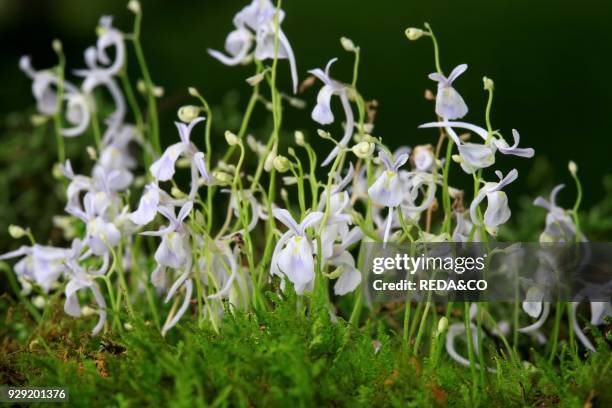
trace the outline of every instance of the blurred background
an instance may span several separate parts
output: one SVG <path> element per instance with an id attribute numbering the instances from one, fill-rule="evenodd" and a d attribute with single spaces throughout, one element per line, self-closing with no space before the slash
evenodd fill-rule
<path id="1" fill-rule="evenodd" d="M 601 0 L 511 0 L 419 1 L 287 0 L 282 3 L 287 15 L 283 27 L 297 56 L 300 79 L 305 79 L 307 69 L 324 66 L 331 57 L 341 57 L 331 72 L 337 79 L 351 81 L 352 56 L 341 49 L 339 37 L 348 36 L 363 49 L 358 87 L 367 99 L 377 99 L 379 106 L 374 134 L 393 147 L 436 142 L 436 132 L 417 129 L 417 125 L 434 119 L 432 103 L 423 99 L 425 89 L 436 89 L 426 75 L 434 70 L 431 42 L 426 38 L 410 43 L 404 35 L 404 28 L 430 22 L 440 42 L 442 65 L 446 74 L 459 63 L 469 63 L 469 70 L 455 83 L 471 110 L 466 120 L 483 126 L 486 94 L 481 85 L 484 74 L 495 81 L 496 91 L 492 115 L 493 125 L 509 138 L 512 127 L 520 130 L 522 147 L 535 147 L 537 159 L 499 158 L 499 169 L 519 168 L 520 179 L 510 187 L 512 210 L 528 207 L 534 196 L 563 181 L 569 186 L 559 199 L 565 207 L 571 207 L 576 193 L 566 168 L 570 158 L 577 162 L 584 187 L 584 208 L 599 207 L 599 218 L 609 215 L 607 202 L 612 206 L 612 179 L 604 176 L 612 173 L 612 82 L 609 78 L 612 59 L 612 2 Z M 43 244 L 51 232 L 50 216 L 62 213 L 63 202 L 49 171 L 55 160 L 54 138 L 48 131 L 32 128 L 28 116 L 34 112 L 29 80 L 18 68 L 19 56 L 30 54 L 37 70 L 56 64 L 50 41 L 56 37 L 63 41 L 69 70 L 84 67 L 82 51 L 95 42 L 95 28 L 101 14 L 115 15 L 115 26 L 124 31 L 131 31 L 133 16 L 126 9 L 126 0 L 0 0 L 0 34 L 2 45 L 0 65 L 0 253 L 18 244 L 11 242 L 6 231 L 10 223 L 30 226 Z M 237 130 L 240 112 L 245 106 L 251 89 L 243 80 L 252 74 L 251 67 L 226 67 L 206 54 L 207 47 L 222 49 L 234 15 L 246 1 L 142 0 L 144 15 L 142 40 L 153 79 L 166 90 L 160 104 L 163 144 L 167 145 L 178 137 L 172 123 L 178 107 L 191 101 L 185 88 L 195 85 L 220 114 L 214 141 L 222 149 L 226 145 L 221 133 L 227 128 Z M 321 148 L 310 115 L 319 84 L 299 96 L 307 102 L 306 110 L 288 109 L 284 124 L 285 130 L 304 129 Z M 83 147 L 92 141 L 68 140 L 68 157 L 83 156 Z M 290 89 L 288 63 L 280 62 L 280 82 L 285 91 Z M 514 222 L 532 223 L 536 232 L 542 229 L 543 210 L 538 212 L 538 219 L 517 217 Z M 259 106 L 256 116 L 263 117 L 264 110 Z"/>

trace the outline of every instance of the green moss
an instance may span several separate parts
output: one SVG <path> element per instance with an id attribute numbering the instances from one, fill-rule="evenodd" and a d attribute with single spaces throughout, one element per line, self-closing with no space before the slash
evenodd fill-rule
<path id="1" fill-rule="evenodd" d="M 63 317 L 60 303 L 39 327 L 34 326 L 21 306 L 11 305 L 4 298 L 5 318 L 0 333 L 3 340 L 0 361 L 0 383 L 27 386 L 65 386 L 69 388 L 71 405 L 80 407 L 97 406 L 297 406 L 460 406 L 477 404 L 484 406 L 582 406 L 589 401 L 595 406 L 612 406 L 609 351 L 591 355 L 582 360 L 563 355 L 560 365 L 554 367 L 534 353 L 535 369 L 524 369 L 498 358 L 498 373 L 486 375 L 485 385 L 473 399 L 469 370 L 459 366 L 443 355 L 435 365 L 428 360 L 410 357 L 398 337 L 381 324 L 367 324 L 359 330 L 350 330 L 346 322 L 330 323 L 328 312 L 311 315 L 296 312 L 295 301 L 280 302 L 273 311 L 227 314 L 219 334 L 210 329 L 198 327 L 194 317 L 187 318 L 164 339 L 153 325 L 139 317 L 131 321 L 132 330 L 94 338 L 88 335 L 87 319 L 68 319 Z M 24 330 L 32 334 L 24 338 L 19 331 Z M 377 352 L 374 345 L 381 345 Z"/>

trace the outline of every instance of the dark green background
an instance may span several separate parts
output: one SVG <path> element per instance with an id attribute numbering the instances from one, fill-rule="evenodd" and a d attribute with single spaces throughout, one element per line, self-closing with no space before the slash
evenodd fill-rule
<path id="1" fill-rule="evenodd" d="M 426 40 L 408 42 L 403 34 L 404 28 L 430 21 L 441 43 L 443 69 L 448 73 L 457 64 L 467 62 L 471 68 L 456 84 L 471 109 L 467 120 L 482 125 L 486 99 L 481 80 L 483 75 L 493 78 L 497 84 L 492 123 L 508 136 L 513 126 L 521 132 L 523 146 L 533 146 L 541 160 L 499 159 L 501 169 L 517 166 L 523 180 L 512 187 L 531 194 L 555 182 L 568 181 L 567 162 L 572 158 L 578 163 L 585 188 L 586 204 L 600 200 L 602 175 L 611 173 L 612 101 L 612 1 L 514 0 L 425 1 L 286 0 L 282 6 L 288 13 L 283 27 L 295 50 L 301 80 L 306 76 L 306 70 L 323 65 L 334 55 L 342 58 L 332 73 L 339 79 L 350 80 L 351 57 L 340 48 L 338 37 L 346 35 L 362 47 L 362 61 L 359 86 L 366 98 L 376 98 L 380 104 L 375 134 L 392 145 L 435 142 L 435 132 L 416 130 L 417 125 L 432 119 L 432 106 L 422 98 L 424 89 L 434 84 L 425 77 L 433 68 L 431 44 Z M 249 87 L 243 80 L 252 73 L 250 67 L 227 68 L 208 56 L 205 51 L 207 47 L 222 48 L 225 36 L 232 29 L 231 18 L 245 3 L 241 1 L 144 1 L 143 43 L 155 82 L 165 87 L 167 95 L 161 100 L 163 139 L 167 143 L 177 137 L 172 125 L 177 107 L 188 100 L 184 88 L 195 84 L 213 104 L 220 103 L 229 88 L 237 89 L 244 95 L 240 101 L 243 107 Z M 129 31 L 133 20 L 123 1 L 83 0 L 0 0 L 0 32 L 2 47 L 0 63 L 0 113 L 19 111 L 33 104 L 29 80 L 17 69 L 19 55 L 32 54 L 35 67 L 45 67 L 55 63 L 50 44 L 52 38 L 62 38 L 67 53 L 69 68 L 83 67 L 82 50 L 95 41 L 94 29 L 100 14 L 114 14 L 117 27 Z M 303 95 L 309 104 L 309 110 L 289 113 L 284 124 L 289 128 L 317 129 L 308 116 L 317 92 L 312 89 Z M 553 165 L 527 182 L 527 175 L 547 158 Z M 281 84 L 289 90 L 287 64 L 281 63 Z M 571 194 L 566 192 L 566 205 L 571 201 Z"/>

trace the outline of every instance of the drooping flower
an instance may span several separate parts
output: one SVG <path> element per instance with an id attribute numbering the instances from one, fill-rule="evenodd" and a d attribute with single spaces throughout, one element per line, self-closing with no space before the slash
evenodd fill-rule
<path id="1" fill-rule="evenodd" d="M 316 211 L 309 214 L 298 224 L 287 210 L 277 208 L 273 210 L 273 216 L 290 229 L 283 234 L 277 243 L 273 255 L 271 265 L 271 274 L 283 277 L 287 277 L 294 285 L 296 293 L 303 294 L 304 290 L 311 290 L 314 279 L 314 274 L 313 245 L 306 233 L 306 229 L 315 225 L 320 222 L 324 215 L 321 211 Z"/>
<path id="2" fill-rule="evenodd" d="M 339 274 L 334 287 L 334 293 L 340 297 L 355 290 L 361 282 L 362 278 L 360 271 L 356 268 L 354 259 L 352 254 L 347 250 L 353 245 L 362 239 L 364 235 L 359 227 L 355 227 L 344 236 L 340 244 L 334 245 L 332 257 L 328 262 L 337 268 L 333 274 Z"/>
<path id="3" fill-rule="evenodd" d="M 461 64 L 454 68 L 448 78 L 438 72 L 429 74 L 429 78 L 434 81 L 438 82 L 438 88 L 436 98 L 436 106 L 435 111 L 438 116 L 446 120 L 452 120 L 464 117 L 468 113 L 468 108 L 460 94 L 455 89 L 452 85 L 455 80 L 468 69 L 468 64 Z"/>
<path id="4" fill-rule="evenodd" d="M 228 34 L 225 43 L 225 49 L 229 56 L 212 49 L 208 49 L 209 54 L 224 64 L 232 66 L 248 61 L 254 39 L 256 44 L 254 52 L 255 58 L 261 61 L 274 58 L 275 54 L 276 20 L 278 18 L 278 40 L 277 59 L 289 59 L 293 86 L 293 92 L 297 93 L 298 78 L 295 57 L 288 39 L 280 27 L 285 15 L 284 10 L 278 10 L 278 17 L 276 8 L 270 0 L 254 0 L 235 15 L 233 22 L 235 29 Z"/>
<path id="5" fill-rule="evenodd" d="M 571 242 L 575 241 L 576 230 L 576 226 L 572 217 L 569 212 L 557 205 L 556 200 L 558 194 L 564 187 L 563 183 L 554 187 L 548 200 L 538 196 L 534 201 L 534 205 L 544 208 L 548 211 L 546 218 L 546 225 L 545 229 L 540 236 L 540 242 Z M 586 238 L 581 232 L 580 237 L 580 241 L 586 241 Z"/>
<path id="6" fill-rule="evenodd" d="M 20 69 L 33 81 L 32 86 L 32 92 L 36 100 L 39 113 L 49 116 L 54 115 L 57 111 L 58 104 L 57 99 L 57 87 L 59 83 L 59 79 L 56 74 L 49 70 L 44 70 L 38 71 L 34 70 L 31 64 L 31 60 L 29 56 L 22 56 L 19 62 Z M 65 92 L 68 94 L 77 93 L 78 91 L 77 87 L 67 81 L 63 82 Z"/>
<path id="7" fill-rule="evenodd" d="M 354 129 L 354 118 L 348 95 L 348 86 L 330 78 L 329 71 L 331 66 L 338 58 L 334 58 L 327 63 L 324 71 L 319 68 L 307 71 L 322 81 L 324 85 L 320 90 L 317 97 L 317 103 L 312 112 L 312 119 L 318 123 L 324 125 L 330 124 L 334 122 L 334 116 L 330 106 L 331 102 L 331 97 L 335 95 L 339 96 L 345 115 L 346 121 L 344 134 L 339 143 L 326 158 L 322 163 L 322 166 L 328 166 L 340 151 L 340 146 L 346 147 L 351 139 Z"/>
<path id="8" fill-rule="evenodd" d="M 499 182 L 487 182 L 479 191 L 477 195 L 472 202 L 470 206 L 470 215 L 472 223 L 478 226 L 482 225 L 478 217 L 477 211 L 480 203 L 486 198 L 487 200 L 487 207 L 484 213 L 483 223 L 489 232 L 494 233 L 499 225 L 504 224 L 510 218 L 511 212 L 508 203 L 507 195 L 501 190 L 506 186 L 518 178 L 518 171 L 514 168 L 504 177 L 500 171 L 496 171 L 496 174 L 500 180 Z"/>

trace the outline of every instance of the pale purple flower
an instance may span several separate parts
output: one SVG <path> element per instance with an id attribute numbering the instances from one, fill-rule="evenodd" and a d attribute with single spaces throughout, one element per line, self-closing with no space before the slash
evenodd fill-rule
<path id="1" fill-rule="evenodd" d="M 63 248 L 51 247 L 36 244 L 32 246 L 23 246 L 16 250 L 0 255 L 0 261 L 18 257 L 24 257 L 14 265 L 14 271 L 19 278 L 28 281 L 32 281 L 42 288 L 45 293 L 49 291 L 65 271 L 65 267 L 64 263 L 67 256 L 67 250 Z"/>
<path id="2" fill-rule="evenodd" d="M 83 197 L 84 210 L 77 208 L 67 208 L 68 212 L 82 220 L 86 225 L 86 235 L 85 242 L 89 247 L 92 253 L 99 256 L 104 255 L 109 251 L 109 248 L 116 247 L 119 243 L 121 238 L 121 234 L 118 228 L 111 222 L 106 220 L 101 214 L 105 209 L 104 198 L 101 203 L 96 203 L 95 195 L 90 192 Z M 96 204 L 100 207 L 103 208 L 96 208 Z"/>
<path id="3" fill-rule="evenodd" d="M 501 190 L 506 186 L 518 178 L 518 171 L 514 168 L 504 177 L 500 171 L 496 171 L 496 174 L 500 180 L 499 182 L 487 182 L 479 191 L 477 195 L 472 202 L 470 206 L 470 215 L 473 225 L 482 226 L 477 214 L 478 205 L 486 198 L 487 200 L 487 207 L 484 213 L 484 224 L 489 231 L 494 231 L 500 225 L 504 224 L 510 218 L 511 212 L 508 203 L 507 195 Z"/>
<path id="4" fill-rule="evenodd" d="M 191 188 L 189 196 L 193 198 L 197 192 L 199 179 L 198 172 L 205 182 L 209 183 L 212 179 L 207 172 L 203 154 L 190 140 L 190 134 L 195 126 L 206 119 L 200 117 L 195 119 L 187 125 L 183 123 L 175 122 L 178 130 L 181 141 L 168 147 L 159 159 L 151 165 L 150 170 L 157 181 L 168 181 L 174 176 L 175 170 L 175 164 L 179 157 L 183 156 L 189 159 L 191 164 Z"/>
<path id="5" fill-rule="evenodd" d="M 339 96 L 345 115 L 346 121 L 344 134 L 339 143 L 326 158 L 322 163 L 322 166 L 328 166 L 340 151 L 340 146 L 345 147 L 351 139 L 354 129 L 354 118 L 348 95 L 348 86 L 330 78 L 329 71 L 331 66 L 338 58 L 334 58 L 327 63 L 324 71 L 319 68 L 307 71 L 322 81 L 324 85 L 320 90 L 317 97 L 317 103 L 312 112 L 312 119 L 318 123 L 324 125 L 330 124 L 334 122 L 334 116 L 330 106 L 331 102 L 331 97 L 335 95 Z"/>
<path id="6" fill-rule="evenodd" d="M 235 15 L 233 22 L 235 29 L 228 34 L 225 43 L 225 49 L 229 56 L 215 50 L 209 49 L 209 54 L 224 64 L 231 66 L 247 62 L 254 39 L 256 43 L 254 55 L 257 60 L 273 59 L 275 55 L 276 17 L 276 8 L 270 0 L 253 0 L 249 5 L 245 7 Z M 284 12 L 279 9 L 278 22 L 278 59 L 289 59 L 294 93 L 297 93 L 298 78 L 295 57 L 291 46 L 284 32 L 280 29 L 280 25 L 284 19 Z"/>
<path id="7" fill-rule="evenodd" d="M 402 202 L 402 187 L 398 175 L 398 171 L 407 161 L 409 157 L 407 153 L 400 154 L 396 159 L 390 158 L 384 150 L 380 150 L 379 154 L 379 158 L 386 169 L 380 175 L 368 190 L 368 194 L 374 203 L 382 206 L 391 207 L 396 207 Z"/>
<path id="8" fill-rule="evenodd" d="M 324 213 L 317 211 L 313 212 L 304 217 L 301 223 L 298 224 L 287 210 L 277 208 L 273 210 L 273 216 L 290 229 L 283 234 L 277 243 L 273 255 L 271 265 L 271 273 L 282 277 L 286 276 L 294 285 L 296 293 L 303 294 L 304 290 L 311 288 L 314 281 L 314 273 L 313 246 L 311 241 L 306 234 L 306 229 L 319 223 L 323 217 Z"/>
<path id="9" fill-rule="evenodd" d="M 460 94 L 456 91 L 452 85 L 455 80 L 468 69 L 467 64 L 462 64 L 454 68 L 448 78 L 437 72 L 429 75 L 429 79 L 436 81 L 438 84 L 438 88 L 436 98 L 436 106 L 435 111 L 438 116 L 446 120 L 452 120 L 464 117 L 468 113 L 468 108 Z"/>
<path id="10" fill-rule="evenodd" d="M 478 126 L 464 122 L 441 121 L 428 123 L 419 126 L 419 128 L 444 128 L 448 134 L 457 146 L 461 157 L 461 166 L 464 171 L 469 174 L 473 173 L 477 169 L 489 167 L 495 163 L 495 154 L 498 149 L 503 155 L 512 155 L 526 158 L 530 158 L 534 156 L 534 150 L 531 148 L 519 148 L 520 136 L 518 132 L 513 128 L 512 133 L 515 145 L 509 146 L 505 140 L 495 134 L 490 135 L 487 130 Z M 454 128 L 463 128 L 474 132 L 484 140 L 486 144 L 466 143 L 461 141 Z"/>
<path id="11" fill-rule="evenodd" d="M 534 205 L 544 208 L 548 211 L 546 218 L 546 226 L 544 231 L 540 237 L 540 242 L 572 242 L 575 240 L 576 228 L 574 221 L 569 211 L 564 209 L 557 205 L 556 198 L 559 192 L 565 187 L 561 184 L 552 189 L 549 199 L 549 201 L 541 197 L 537 197 L 534 201 Z M 581 233 L 579 241 L 586 242 L 586 237 Z"/>
<path id="12" fill-rule="evenodd" d="M 40 113 L 49 116 L 54 115 L 57 111 L 57 88 L 59 81 L 57 75 L 48 70 L 44 70 L 38 71 L 34 70 L 31 64 L 31 60 L 29 56 L 22 56 L 19 62 L 19 67 L 29 78 L 33 80 L 32 87 L 32 91 L 37 103 L 37 108 Z M 77 88 L 68 81 L 64 81 L 64 89 L 67 94 L 78 93 Z"/>
<path id="13" fill-rule="evenodd" d="M 360 271 L 356 268 L 354 259 L 352 254 L 347 250 L 353 245 L 361 240 L 364 235 L 359 227 L 354 227 L 351 231 L 346 234 L 340 244 L 334 246 L 333 250 L 333 254 L 331 258 L 328 262 L 332 265 L 337 267 L 338 278 L 334 286 L 334 293 L 340 297 L 355 290 L 361 282 L 362 278 Z"/>

